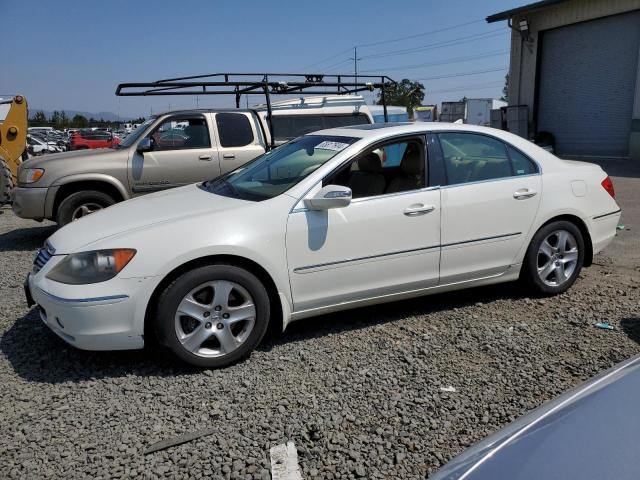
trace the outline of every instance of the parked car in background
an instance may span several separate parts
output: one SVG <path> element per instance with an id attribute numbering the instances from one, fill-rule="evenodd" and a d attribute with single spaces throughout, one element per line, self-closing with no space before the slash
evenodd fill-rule
<path id="1" fill-rule="evenodd" d="M 484 480 L 507 479 L 529 480 L 550 479 L 613 480 L 636 480 L 640 471 L 640 457 L 637 452 L 640 441 L 640 419 L 637 400 L 640 396 L 640 357 L 637 356 L 619 364 L 542 406 L 471 447 L 442 467 L 430 480 Z"/>
<path id="2" fill-rule="evenodd" d="M 24 163 L 19 167 L 26 172 L 43 170 L 43 175 L 35 181 L 19 182 L 14 195 L 13 211 L 22 218 L 51 219 L 62 225 L 123 200 L 149 193 L 210 179 L 229 172 L 263 154 L 271 143 L 270 125 L 266 118 L 266 108 L 259 106 L 254 109 L 215 110 L 211 109 L 176 111 L 165 113 L 151 118 L 135 129 L 120 143 L 114 142 L 111 149 L 75 152 L 58 155 L 45 162 L 34 160 Z M 372 123 L 372 118 L 361 96 L 328 96 L 273 102 L 273 124 L 276 144 L 284 143 L 292 138 L 322 127 Z M 77 150 L 87 133 L 83 130 L 80 135 L 72 135 L 71 150 Z"/>
<path id="3" fill-rule="evenodd" d="M 27 134 L 27 149 L 28 153 L 34 156 L 38 156 L 43 155 L 49 153 L 55 153 L 59 151 L 55 146 L 49 144 L 45 141 L 34 135 Z"/>
<path id="4" fill-rule="evenodd" d="M 221 367 L 243 358 L 260 343 L 270 323 L 283 330 L 290 322 L 334 311 L 451 290 L 523 279 L 535 293 L 560 294 L 572 286 L 582 269 L 614 238 L 620 214 L 610 177 L 596 164 L 561 160 L 532 143 L 510 133 L 483 127 L 434 123 L 364 125 L 330 129 L 302 136 L 219 178 L 124 202 L 72 223 L 53 234 L 39 252 L 26 284 L 28 303 L 37 303 L 42 320 L 67 343 L 88 350 L 140 349 L 153 333 L 182 360 L 203 367 Z M 398 166 L 382 165 L 381 151 L 403 144 L 404 154 Z M 20 171 L 23 185 L 29 179 L 31 165 Z"/>
<path id="5" fill-rule="evenodd" d="M 119 138 L 114 136 L 109 132 L 99 130 L 81 129 L 80 130 L 71 134 L 69 145 L 69 150 L 93 149 L 108 148 L 112 148 L 120 144 Z"/>

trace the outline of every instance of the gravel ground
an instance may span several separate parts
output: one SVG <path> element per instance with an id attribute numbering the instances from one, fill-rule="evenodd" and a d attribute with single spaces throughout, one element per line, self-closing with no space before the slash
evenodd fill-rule
<path id="1" fill-rule="evenodd" d="M 629 230 L 619 232 L 620 250 L 635 252 L 632 259 L 601 254 L 568 293 L 552 298 L 527 298 L 527 292 L 515 285 L 503 285 L 434 296 L 325 316 L 294 325 L 283 335 L 270 339 L 245 362 L 221 371 L 198 371 L 183 366 L 162 354 L 150 352 L 90 353 L 68 347 L 41 324 L 35 312 L 26 309 L 21 283 L 32 262 L 33 251 L 53 232 L 53 226 L 20 220 L 7 209 L 0 219 L 0 474 L 4 478 L 215 478 L 270 479 L 269 447 L 291 440 L 297 444 L 303 478 L 424 478 L 469 445 L 558 394 L 618 362 L 640 352 L 640 265 L 637 260 L 639 225 L 626 217 Z M 142 452 L 154 442 L 209 428 L 213 434 L 148 456 Z M 616 327 L 615 331 L 598 330 L 593 323 L 606 320 Z M 443 392 L 441 388 L 453 386 L 456 392 Z"/>

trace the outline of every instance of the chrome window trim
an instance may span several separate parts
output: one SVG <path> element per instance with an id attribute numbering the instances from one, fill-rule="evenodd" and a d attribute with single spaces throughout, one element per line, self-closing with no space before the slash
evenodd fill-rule
<path id="1" fill-rule="evenodd" d="M 492 179 L 482 180 L 471 182 L 457 183 L 448 185 L 444 185 L 439 188 L 446 189 L 477 184 L 492 182 L 496 182 L 508 180 L 537 176 L 541 176 L 541 173 L 534 173 L 536 174 L 518 175 L 498 178 Z"/>

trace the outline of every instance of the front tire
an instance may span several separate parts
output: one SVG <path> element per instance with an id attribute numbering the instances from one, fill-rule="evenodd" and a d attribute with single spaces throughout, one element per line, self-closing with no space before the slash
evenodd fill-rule
<path id="1" fill-rule="evenodd" d="M 195 366 L 209 368 L 221 368 L 245 358 L 260 342 L 266 333 L 270 317 L 270 305 L 268 293 L 260 280 L 249 271 L 233 265 L 216 264 L 199 267 L 185 273 L 172 282 L 159 297 L 157 306 L 156 329 L 160 342 L 165 345 L 180 359 Z"/>
<path id="2" fill-rule="evenodd" d="M 115 199 L 104 192 L 87 190 L 74 193 L 65 198 L 60 204 L 57 212 L 56 221 L 61 227 L 90 214 L 108 207 L 116 203 Z"/>
<path id="3" fill-rule="evenodd" d="M 583 236 L 579 228 L 573 223 L 566 221 L 555 221 L 544 226 L 534 235 L 526 254 L 523 267 L 523 277 L 531 287 L 539 293 L 552 295 L 562 293 L 569 289 L 578 277 L 584 262 L 585 249 Z"/>

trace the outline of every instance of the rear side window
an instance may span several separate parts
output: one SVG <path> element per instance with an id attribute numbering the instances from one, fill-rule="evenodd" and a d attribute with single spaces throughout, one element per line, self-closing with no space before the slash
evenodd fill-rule
<path id="1" fill-rule="evenodd" d="M 220 138 L 221 147 L 241 147 L 253 143 L 254 139 L 253 130 L 249 119 L 246 115 L 237 113 L 218 113 L 216 116 L 216 122 Z"/>
<path id="2" fill-rule="evenodd" d="M 488 136 L 468 133 L 449 132 L 439 134 L 440 141 L 449 185 L 474 182 L 509 177 L 513 175 L 511 164 L 505 144 L 498 140 Z"/>
<path id="3" fill-rule="evenodd" d="M 514 148 L 508 145 L 507 147 L 511 161 L 513 165 L 514 173 L 516 176 L 523 175 L 527 175 L 534 174 L 538 173 L 538 169 L 535 163 L 523 154 Z"/>
<path id="4" fill-rule="evenodd" d="M 272 119 L 273 127 L 275 134 L 275 139 L 279 141 L 287 141 L 309 133 L 324 129 L 346 126 L 367 124 L 371 123 L 368 117 L 364 114 L 319 115 L 311 115 L 303 114 L 301 115 L 274 115 Z"/>

